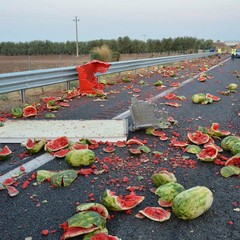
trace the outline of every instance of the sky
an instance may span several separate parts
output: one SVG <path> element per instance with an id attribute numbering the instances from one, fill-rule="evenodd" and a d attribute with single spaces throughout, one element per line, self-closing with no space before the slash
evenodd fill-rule
<path id="1" fill-rule="evenodd" d="M 87 41 L 99 39 L 115 39 L 126 36 L 135 39 L 146 41 L 148 39 L 157 39 L 183 37 L 195 37 L 199 39 L 210 39 L 217 41 L 240 40 L 240 31 L 238 26 L 240 22 L 240 0 L 0 0 L 0 42 L 27 42 L 35 40 L 46 40 L 59 42 L 76 41 L 76 22 L 72 20 L 77 16 L 79 20 L 77 23 L 78 35 L 78 41 Z"/>

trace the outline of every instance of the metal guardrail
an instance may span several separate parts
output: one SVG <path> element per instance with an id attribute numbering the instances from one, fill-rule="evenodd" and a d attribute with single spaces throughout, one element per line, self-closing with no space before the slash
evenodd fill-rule
<path id="1" fill-rule="evenodd" d="M 17 72 L 12 73 L 0 74 L 0 94 L 17 91 L 21 91 L 21 99 L 24 103 L 26 101 L 25 90 L 44 86 L 66 82 L 68 90 L 70 87 L 70 82 L 78 79 L 78 74 L 74 65 L 73 67 L 51 68 L 52 69 L 37 70 Z M 189 54 L 185 55 L 169 56 L 165 57 L 144 59 L 125 61 L 116 62 L 112 62 L 111 65 L 106 73 L 102 74 L 97 73 L 96 75 L 97 77 L 103 75 L 122 72 L 126 71 L 160 65 L 175 62 L 194 59 L 204 57 L 208 57 L 217 54 L 213 52 L 206 52 L 208 53 Z"/>

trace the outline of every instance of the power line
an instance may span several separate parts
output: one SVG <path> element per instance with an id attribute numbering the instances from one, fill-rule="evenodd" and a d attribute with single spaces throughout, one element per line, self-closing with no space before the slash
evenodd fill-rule
<path id="1" fill-rule="evenodd" d="M 77 16 L 74 17 L 76 18 L 72 20 L 75 21 L 76 25 L 76 57 L 80 56 L 79 55 L 78 46 L 78 27 L 77 22 L 80 21 Z"/>

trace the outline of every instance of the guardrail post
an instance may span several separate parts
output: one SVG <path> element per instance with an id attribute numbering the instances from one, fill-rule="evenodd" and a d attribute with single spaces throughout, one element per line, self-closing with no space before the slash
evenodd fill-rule
<path id="1" fill-rule="evenodd" d="M 67 80 L 66 85 L 67 90 L 70 90 L 70 81 L 68 81 Z"/>
<path id="2" fill-rule="evenodd" d="M 21 91 L 20 89 L 21 98 L 21 100 L 24 104 L 26 102 L 26 98 L 25 91 L 23 88 Z"/>

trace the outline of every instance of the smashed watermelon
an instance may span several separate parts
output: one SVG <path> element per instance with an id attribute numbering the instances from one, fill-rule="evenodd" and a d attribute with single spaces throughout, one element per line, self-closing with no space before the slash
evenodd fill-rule
<path id="1" fill-rule="evenodd" d="M 76 214 L 69 218 L 67 221 L 60 225 L 63 228 L 64 232 L 63 237 L 62 235 L 61 240 L 73 237 L 92 232 L 95 230 L 105 228 L 106 220 L 105 218 L 104 218 L 98 213 L 94 211 L 84 211 Z"/>
<path id="2" fill-rule="evenodd" d="M 26 147 L 27 151 L 31 154 L 35 154 L 42 150 L 44 147 L 46 143 L 46 139 L 44 138 L 40 140 L 33 139 L 35 140 L 29 139 L 28 139 L 26 143 Z"/>
<path id="3" fill-rule="evenodd" d="M 136 215 L 137 218 L 142 218 L 146 217 L 154 221 L 161 222 L 165 221 L 169 219 L 170 219 L 171 213 L 169 211 L 162 209 L 164 208 L 158 207 L 147 207 L 144 209 L 139 211 L 139 214 Z"/>
<path id="4" fill-rule="evenodd" d="M 12 153 L 12 152 L 8 146 L 6 145 L 1 149 L 0 150 L 0 160 L 4 160 L 8 159 L 8 158 Z"/>
<path id="5" fill-rule="evenodd" d="M 47 142 L 44 147 L 46 151 L 53 152 L 54 152 L 67 147 L 69 145 L 69 141 L 67 137 L 66 136 L 62 136 Z"/>
<path id="6" fill-rule="evenodd" d="M 195 144 L 199 145 L 207 143 L 209 140 L 209 135 L 207 134 L 202 133 L 201 131 L 197 130 L 197 131 L 193 133 L 189 132 L 187 135 L 188 139 Z"/>
<path id="7" fill-rule="evenodd" d="M 229 166 L 233 165 L 240 168 L 240 153 L 239 153 L 235 155 L 230 158 L 225 162 L 225 166 Z"/>
<path id="8" fill-rule="evenodd" d="M 142 202 L 145 198 L 144 196 L 139 196 L 132 192 L 128 195 L 125 196 L 121 195 L 118 196 L 113 192 L 107 189 L 106 189 L 104 193 L 103 192 L 102 201 L 103 205 L 106 207 L 110 210 L 117 211 L 121 211 L 131 209 L 133 208 Z"/>
<path id="9" fill-rule="evenodd" d="M 109 215 L 107 208 L 103 205 L 99 203 L 84 203 L 79 205 L 78 205 L 76 209 L 77 212 L 88 211 L 94 211 L 100 214 L 103 218 L 107 219 Z"/>
<path id="10" fill-rule="evenodd" d="M 214 161 L 218 154 L 218 149 L 213 145 L 208 145 L 207 147 L 201 150 L 202 151 L 195 156 L 197 156 L 199 160 L 204 161 L 210 162 Z"/>
<path id="11" fill-rule="evenodd" d="M 22 109 L 23 115 L 23 117 L 27 118 L 28 117 L 32 117 L 37 115 L 37 111 L 36 107 L 32 106 L 33 105 L 29 105 L 27 106 Z"/>
<path id="12" fill-rule="evenodd" d="M 167 183 L 172 182 L 176 182 L 177 180 L 174 174 L 174 173 L 169 172 L 166 170 L 162 170 L 157 172 L 153 174 L 152 174 L 151 178 L 155 186 L 158 187 Z"/>

